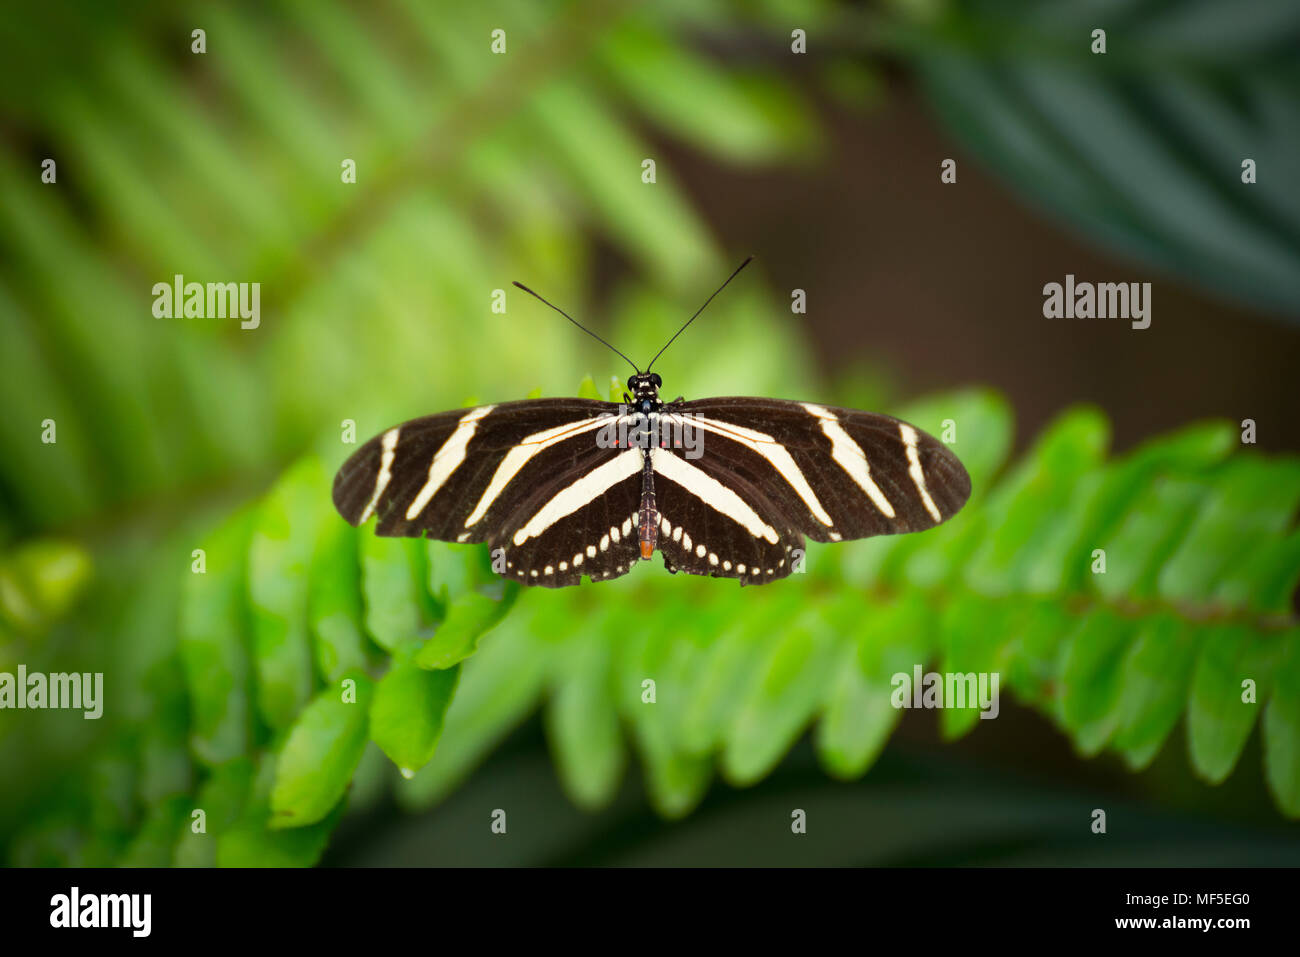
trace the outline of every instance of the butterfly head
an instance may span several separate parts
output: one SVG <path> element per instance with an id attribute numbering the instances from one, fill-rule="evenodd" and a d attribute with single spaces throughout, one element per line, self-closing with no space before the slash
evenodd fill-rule
<path id="1" fill-rule="evenodd" d="M 660 376 L 655 373 L 638 373 L 628 378 L 627 387 L 632 396 L 635 410 L 642 413 L 647 413 L 658 410 L 661 404 L 659 400 L 659 389 L 662 383 Z"/>

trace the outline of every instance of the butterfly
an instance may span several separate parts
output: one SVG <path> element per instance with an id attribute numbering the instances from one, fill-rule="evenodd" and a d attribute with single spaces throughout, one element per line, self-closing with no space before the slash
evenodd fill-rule
<path id="1" fill-rule="evenodd" d="M 672 337 L 643 372 L 616 348 L 522 284 L 515 283 L 626 359 L 634 369 L 621 403 L 575 398 L 532 399 L 443 412 L 393 426 L 365 443 L 338 469 L 332 499 L 343 518 L 358 526 L 375 517 L 378 536 L 422 536 L 457 543 L 488 543 L 495 571 L 524 584 L 559 587 L 620 577 L 659 551 L 668 571 L 737 579 L 742 585 L 770 583 L 801 569 L 805 540 L 831 542 L 930 529 L 954 515 L 970 497 L 970 478 L 948 446 L 906 422 L 885 415 L 806 402 L 750 397 L 663 401 L 653 363 L 751 259 L 747 259 Z"/>

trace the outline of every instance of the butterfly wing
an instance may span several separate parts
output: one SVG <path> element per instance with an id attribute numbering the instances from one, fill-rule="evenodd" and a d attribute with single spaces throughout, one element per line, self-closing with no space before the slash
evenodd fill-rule
<path id="1" fill-rule="evenodd" d="M 641 450 L 619 449 L 597 440 L 619 410 L 616 404 L 580 399 L 540 399 L 458 410 L 412 420 L 375 436 L 346 461 L 335 477 L 333 498 L 340 515 L 357 526 L 376 516 L 376 533 L 383 536 L 422 536 L 460 543 L 487 542 L 504 573 L 535 584 L 557 585 L 576 584 L 583 573 L 599 579 L 626 573 L 638 556 L 635 540 L 628 544 L 621 531 L 639 507 Z M 601 542 L 613 529 L 617 534 L 602 549 Z"/>
<path id="2" fill-rule="evenodd" d="M 668 405 L 663 415 L 674 424 L 659 434 L 671 438 L 655 455 L 656 496 L 668 525 L 682 525 L 682 537 L 659 542 L 667 565 L 694 573 L 738 578 L 746 584 L 788 576 L 796 550 L 802 548 L 804 536 L 824 542 L 917 531 L 933 527 L 955 514 L 970 496 L 970 478 L 956 456 L 939 441 L 907 423 L 884 415 L 806 403 L 728 396 Z M 684 536 L 693 528 L 690 548 L 684 547 Z"/>
<path id="3" fill-rule="evenodd" d="M 708 576 L 738 578 L 742 584 L 764 583 L 788 575 L 805 541 L 764 482 L 729 463 L 693 461 L 681 451 L 671 447 L 651 449 L 659 524 L 657 546 L 668 570 Z"/>
<path id="4" fill-rule="evenodd" d="M 930 529 L 957 512 L 970 494 L 969 476 L 944 444 L 904 422 L 883 415 L 781 400 L 734 397 L 667 404 L 660 416 L 660 436 L 686 438 L 649 450 L 657 500 L 658 546 L 669 569 L 738 579 L 743 583 L 762 583 L 789 575 L 807 537 L 823 542 Z M 640 557 L 637 530 L 641 502 L 643 451 L 609 441 L 619 420 L 617 405 L 587 400 L 559 399 L 509 403 L 429 416 L 392 428 L 366 443 L 339 469 L 333 497 L 340 514 L 356 525 L 375 515 L 378 535 L 426 536 L 454 542 L 487 542 L 502 574 L 533 584 L 560 586 L 624 575 Z"/>
<path id="5" fill-rule="evenodd" d="M 552 473 L 527 496 L 515 511 L 487 540 L 494 559 L 505 563 L 501 573 L 533 585 L 556 587 L 579 584 L 583 575 L 596 582 L 624 576 L 640 558 L 637 534 L 637 516 L 641 498 L 643 454 L 639 448 L 622 449 L 612 456 L 577 455 L 569 469 Z"/>

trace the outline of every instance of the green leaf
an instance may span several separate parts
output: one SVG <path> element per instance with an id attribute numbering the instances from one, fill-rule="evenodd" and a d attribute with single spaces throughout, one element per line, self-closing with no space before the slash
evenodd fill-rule
<path id="1" fill-rule="evenodd" d="M 1121 691 L 1117 710 L 1118 726 L 1113 743 L 1132 769 L 1139 770 L 1150 764 L 1179 719 L 1187 702 L 1189 685 L 1203 629 L 1188 626 L 1172 614 L 1166 612 L 1154 616 L 1140 627 L 1122 665 Z"/>
<path id="2" fill-rule="evenodd" d="M 695 659 L 688 644 L 675 640 L 668 630 L 653 632 L 639 630 L 619 641 L 615 664 L 615 701 L 632 725 L 632 736 L 644 763 L 649 797 L 652 807 L 665 818 L 677 818 L 689 813 L 703 797 L 711 776 L 711 762 L 707 756 L 693 754 L 685 747 L 678 714 L 691 693 L 691 669 Z"/>
<path id="3" fill-rule="evenodd" d="M 1133 505 L 1109 537 L 1107 545 L 1107 572 L 1094 577 L 1093 585 L 1102 596 L 1110 601 L 1154 596 L 1161 570 L 1194 520 L 1207 491 L 1207 484 L 1204 480 L 1182 477 L 1156 478 L 1139 494 Z"/>
<path id="4" fill-rule="evenodd" d="M 416 637 L 423 631 L 431 599 L 426 595 L 427 561 L 419 539 L 388 538 L 366 533 L 364 528 L 360 538 L 362 585 L 365 607 L 365 623 L 367 631 L 383 649 L 391 652 L 403 641 Z"/>
<path id="5" fill-rule="evenodd" d="M 729 780 L 740 785 L 753 783 L 767 774 L 810 722 L 824 695 L 824 689 L 832 676 L 835 663 L 843 657 L 845 645 L 840 636 L 826 622 L 826 608 L 813 607 L 790 623 L 777 643 L 761 658 L 756 680 L 729 723 L 721 766 Z"/>
<path id="6" fill-rule="evenodd" d="M 1187 716 L 1189 753 L 1193 767 L 1199 775 L 1212 783 L 1221 783 L 1232 770 L 1250 734 L 1269 688 L 1271 644 L 1241 625 L 1219 625 L 1208 629 L 1202 644 L 1193 675 Z M 1247 679 L 1256 683 L 1255 701 L 1247 702 L 1243 684 Z"/>
<path id="7" fill-rule="evenodd" d="M 188 555 L 177 556 L 182 566 L 183 585 L 179 627 L 179 652 L 186 679 L 191 717 L 191 746 L 199 760 L 216 765 L 248 752 L 252 733 L 252 672 L 246 606 L 246 576 L 247 548 L 255 513 L 247 508 L 228 519 L 201 542 L 205 572 L 193 573 Z"/>
<path id="8" fill-rule="evenodd" d="M 1065 637 L 1074 625 L 1074 616 L 1060 602 L 1039 598 L 1023 601 L 1023 624 L 1020 631 L 1012 634 L 1003 652 L 1006 681 L 1020 696 L 1051 716 L 1057 715 L 1062 690 L 1060 686 L 1064 662 L 1062 651 Z"/>
<path id="9" fill-rule="evenodd" d="M 465 593 L 451 603 L 446 616 L 433 635 L 416 653 L 414 661 L 421 669 L 448 669 L 472 655 L 477 649 L 479 640 L 498 623 L 508 610 L 519 587 L 515 582 L 508 584 L 506 598 L 496 599 L 474 591 Z"/>
<path id="10" fill-rule="evenodd" d="M 342 521 L 326 520 L 312 557 L 308 585 L 308 613 L 313 639 L 316 668 L 326 682 L 333 682 L 349 670 L 366 668 L 370 661 L 369 648 L 363 628 L 364 617 L 360 583 L 361 574 L 357 530 Z"/>
<path id="11" fill-rule="evenodd" d="M 1170 599 L 1195 600 L 1212 591 L 1218 583 L 1233 576 L 1232 569 L 1246 561 L 1259 547 L 1260 543 L 1275 539 L 1289 528 L 1300 501 L 1300 463 L 1289 461 L 1273 462 L 1250 456 L 1233 460 L 1201 505 L 1179 549 L 1165 565 L 1159 579 L 1159 594 Z"/>
<path id="12" fill-rule="evenodd" d="M 991 537 L 987 538 L 966 568 L 966 581 L 976 591 L 991 595 L 1007 594 L 1022 587 L 1042 543 L 1050 539 L 1052 525 L 1064 514 L 1080 475 L 1096 467 L 1103 454 L 1109 431 L 1106 422 L 1094 409 L 1080 408 L 1067 413 L 1049 427 L 1025 462 L 993 494 L 989 502 Z"/>
<path id="13" fill-rule="evenodd" d="M 491 559 L 485 545 L 458 545 L 430 539 L 426 542 L 428 558 L 429 578 L 428 592 L 437 600 L 440 607 L 445 609 L 452 600 L 477 587 L 490 585 L 499 588 L 504 582 L 491 570 Z"/>
<path id="14" fill-rule="evenodd" d="M 680 733 L 683 746 L 693 753 L 704 753 L 722 745 L 730 717 L 746 698 L 757 677 L 760 663 L 779 639 L 779 629 L 773 627 L 773 622 L 785 621 L 801 604 L 801 596 L 792 589 L 775 595 L 775 601 L 747 602 L 737 609 L 736 618 L 705 649 L 698 666 L 696 680 L 682 710 Z"/>
<path id="15" fill-rule="evenodd" d="M 270 797 L 273 828 L 293 828 L 318 823 L 340 802 L 367 742 L 367 718 L 373 689 L 370 680 L 362 674 L 353 672 L 339 683 L 322 691 L 303 711 L 292 727 L 277 759 L 274 787 Z"/>
<path id="16" fill-rule="evenodd" d="M 1121 717 L 1118 706 L 1124 673 L 1123 666 L 1134 637 L 1134 625 L 1108 609 L 1097 609 L 1084 618 L 1077 630 L 1066 640 L 1062 676 L 1062 716 L 1080 751 L 1088 757 L 1097 754 L 1115 732 Z"/>
<path id="17" fill-rule="evenodd" d="M 462 679 L 446 715 L 441 742 L 432 760 L 411 779 L 400 781 L 396 799 L 409 809 L 425 808 L 447 794 L 497 742 L 526 717 L 536 705 L 544 676 L 548 649 L 529 633 L 528 602 L 524 602 L 498 627 L 485 647 L 462 665 Z"/>
<path id="18" fill-rule="evenodd" d="M 322 503 L 328 501 L 328 486 L 320 462 L 309 458 L 291 468 L 261 504 L 249 546 L 248 585 L 253 627 L 258 709 L 263 719 L 274 731 L 288 727 L 311 696 L 314 682 L 311 638 L 308 623 L 308 577 L 322 513 Z"/>
<path id="19" fill-rule="evenodd" d="M 862 607 L 863 601 L 855 594 L 832 619 L 857 613 L 859 621 L 840 619 L 847 633 L 857 630 L 859 636 L 842 649 L 842 660 L 837 664 L 821 722 L 818 726 L 816 744 L 824 765 L 835 776 L 850 780 L 864 774 L 879 755 L 903 712 L 892 704 L 893 676 L 902 673 L 911 677 L 914 664 L 924 664 L 930 657 L 929 637 L 933 615 L 924 600 L 914 593 L 882 607 Z"/>
<path id="20" fill-rule="evenodd" d="M 955 699 L 946 701 L 940 716 L 940 725 L 944 737 L 951 740 L 970 732 L 981 720 L 981 713 L 993 713 L 983 709 L 979 693 L 980 675 L 1000 673 L 1004 647 L 1014 635 L 1021 633 L 1022 610 L 1009 601 L 988 601 L 977 596 L 962 595 L 946 609 L 941 623 L 942 671 L 945 675 L 955 675 L 951 693 L 964 699 L 959 707 Z"/>
<path id="21" fill-rule="evenodd" d="M 251 793 L 243 812 L 232 825 L 217 836 L 217 866 L 222 867 L 309 867 L 317 862 L 343 812 L 343 802 L 339 803 L 324 820 L 308 826 L 285 829 L 271 827 L 268 800 L 277 772 L 277 765 L 274 755 L 264 755 L 257 769 Z"/>
<path id="22" fill-rule="evenodd" d="M 613 799 L 627 762 L 614 695 L 611 647 L 595 629 L 585 634 L 579 633 L 556 656 L 553 685 L 545 712 L 546 728 L 559 775 L 567 793 L 580 807 L 591 809 L 603 807 Z"/>
<path id="23" fill-rule="evenodd" d="M 646 767 L 648 795 L 652 806 L 661 816 L 670 819 L 678 819 L 690 813 L 704 797 L 711 777 L 711 763 L 708 758 L 687 753 L 678 747 L 664 723 L 656 721 L 642 721 L 634 726 L 634 737 Z"/>
<path id="24" fill-rule="evenodd" d="M 426 670 L 409 661 L 398 661 L 377 684 L 370 710 L 370 737 L 408 778 L 433 757 L 443 730 L 445 714 L 455 692 L 460 673 L 459 664 L 443 670 Z"/>
<path id="25" fill-rule="evenodd" d="M 1030 580 L 1036 591 L 1054 594 L 1091 585 L 1093 552 L 1098 548 L 1106 548 L 1121 518 L 1156 477 L 1162 477 L 1173 471 L 1193 471 L 1211 468 L 1229 453 L 1236 438 L 1234 429 L 1226 422 L 1213 422 L 1194 425 L 1146 443 L 1129 456 L 1083 478 L 1080 484 L 1078 501 L 1058 526 L 1051 550 L 1034 568 Z M 1120 551 L 1115 560 L 1120 561 L 1129 558 L 1130 551 Z"/>
<path id="26" fill-rule="evenodd" d="M 1263 724 L 1264 746 L 1264 765 L 1270 787 L 1282 812 L 1292 818 L 1300 818 L 1300 629 L 1291 629 L 1282 637 L 1288 649 L 1286 660 L 1278 671 L 1274 691 L 1265 710 Z"/>

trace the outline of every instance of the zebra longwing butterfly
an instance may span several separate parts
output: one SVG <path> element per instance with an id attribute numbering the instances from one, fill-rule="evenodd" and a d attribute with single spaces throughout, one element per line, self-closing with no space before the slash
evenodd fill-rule
<path id="1" fill-rule="evenodd" d="M 660 401 L 661 378 L 646 368 L 629 378 L 623 404 L 574 398 L 525 400 L 440 413 L 394 426 L 366 443 L 338 470 L 332 496 L 339 513 L 356 526 L 375 516 L 380 536 L 423 536 L 452 542 L 489 544 L 497 571 L 526 584 L 559 587 L 619 577 L 659 549 L 667 569 L 763 585 L 792 573 L 806 539 L 829 542 L 930 529 L 958 512 L 970 494 L 970 477 L 956 456 L 936 438 L 890 416 L 802 402 L 744 397 Z M 699 315 L 703 305 L 668 343 Z"/>

